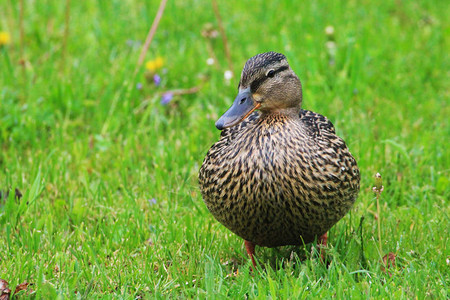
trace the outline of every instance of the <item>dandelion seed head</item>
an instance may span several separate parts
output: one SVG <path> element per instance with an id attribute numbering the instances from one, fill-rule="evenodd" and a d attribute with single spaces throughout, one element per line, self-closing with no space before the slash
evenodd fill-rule
<path id="1" fill-rule="evenodd" d="M 215 61 L 214 58 L 211 57 L 206 60 L 207 65 L 213 65 Z"/>

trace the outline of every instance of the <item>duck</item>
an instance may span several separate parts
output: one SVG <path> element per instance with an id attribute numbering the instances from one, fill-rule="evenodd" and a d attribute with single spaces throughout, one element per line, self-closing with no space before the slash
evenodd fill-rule
<path id="1" fill-rule="evenodd" d="M 343 139 L 336 135 L 334 126 L 325 116 L 302 108 L 302 85 L 299 78 L 290 66 L 285 55 L 275 52 L 265 52 L 252 57 L 245 63 L 238 86 L 238 93 L 232 105 L 215 123 L 216 128 L 221 131 L 219 140 L 209 149 L 199 171 L 199 186 L 204 203 L 215 219 L 244 240 L 245 247 L 254 267 L 256 267 L 255 254 L 255 246 L 272 247 L 295 245 L 299 246 L 316 241 L 322 246 L 326 246 L 329 229 L 347 214 L 356 200 L 359 192 L 360 173 L 356 162 Z"/>

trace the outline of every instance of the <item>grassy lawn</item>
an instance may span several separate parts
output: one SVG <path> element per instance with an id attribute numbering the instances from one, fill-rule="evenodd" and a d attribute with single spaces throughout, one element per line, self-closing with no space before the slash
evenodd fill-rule
<path id="1" fill-rule="evenodd" d="M 13 291 L 18 284 L 30 283 L 27 291 L 18 292 L 17 297 L 56 298 L 162 298 L 168 296 L 186 298 L 308 298 L 325 297 L 446 299 L 450 296 L 449 201 L 450 196 L 449 53 L 450 45 L 449 4 L 443 1 L 291 1 L 280 3 L 268 1 L 220 1 L 219 6 L 231 58 L 229 63 L 213 7 L 209 1 L 169 1 L 143 64 L 137 65 L 140 52 L 159 5 L 159 1 L 61 1 L 1 0 L 0 31 L 10 37 L 0 49 L 0 191 L 0 278 L 6 280 Z M 304 92 L 303 107 L 327 115 L 358 161 L 362 176 L 360 195 L 352 211 L 329 232 L 328 267 L 322 263 L 313 245 L 272 249 L 256 247 L 260 268 L 252 273 L 242 240 L 216 222 L 203 203 L 197 183 L 197 172 L 208 149 L 220 136 L 213 124 L 233 101 L 243 64 L 250 56 L 270 50 L 284 53 L 302 81 Z M 377 220 L 377 202 L 372 189 L 377 171 L 383 176 L 384 190 L 379 200 L 380 216 Z M 395 254 L 395 265 L 386 269 L 382 258 L 389 253 Z M 17 200 L 12 191 L 7 198 L 4 191 L 18 189 L 24 196 Z M 230 80 L 223 78 L 226 69 L 235 73 Z M 162 81 L 154 83 L 154 72 Z"/>

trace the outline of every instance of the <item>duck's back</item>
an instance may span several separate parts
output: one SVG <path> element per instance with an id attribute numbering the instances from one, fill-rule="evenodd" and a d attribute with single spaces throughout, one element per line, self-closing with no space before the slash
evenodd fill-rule
<path id="1" fill-rule="evenodd" d="M 254 113 L 238 125 L 223 130 L 219 141 L 211 147 L 200 170 L 199 179 L 203 198 L 208 208 L 218 221 L 241 237 L 258 245 L 267 246 L 295 245 L 310 242 L 316 237 L 324 233 L 348 212 L 356 198 L 359 190 L 359 170 L 344 141 L 335 135 L 334 126 L 325 116 L 301 109 L 300 118 L 291 120 L 280 117 L 261 118 L 260 113 Z"/>

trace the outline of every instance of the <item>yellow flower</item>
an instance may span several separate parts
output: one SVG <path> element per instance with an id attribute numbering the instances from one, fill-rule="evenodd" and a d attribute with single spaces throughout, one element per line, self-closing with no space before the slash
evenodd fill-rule
<path id="1" fill-rule="evenodd" d="M 156 59 L 148 61 L 145 66 L 147 70 L 151 71 L 149 72 L 154 72 L 159 69 L 164 65 L 164 61 L 162 57 L 157 57 Z"/>
<path id="2" fill-rule="evenodd" d="M 8 32 L 0 31 L 0 46 L 6 45 L 10 43 L 10 34 Z"/>

